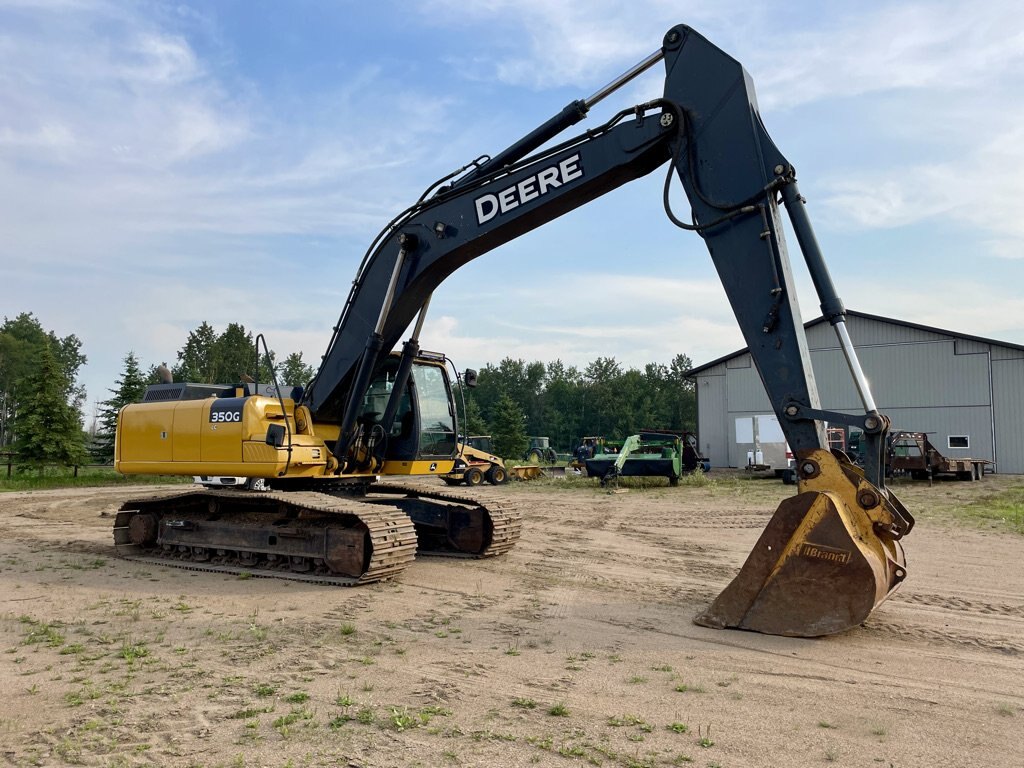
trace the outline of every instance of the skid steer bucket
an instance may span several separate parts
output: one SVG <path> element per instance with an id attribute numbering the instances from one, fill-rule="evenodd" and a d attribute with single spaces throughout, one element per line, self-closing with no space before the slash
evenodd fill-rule
<path id="1" fill-rule="evenodd" d="M 816 451 L 801 461 L 801 467 L 811 469 L 810 477 L 801 478 L 801 493 L 782 502 L 736 577 L 705 612 L 693 620 L 706 627 L 746 629 L 774 635 L 810 637 L 832 634 L 858 625 L 901 584 L 906 575 L 905 557 L 898 539 L 912 527 L 913 520 L 899 502 L 865 480 L 860 470 L 824 451 Z"/>

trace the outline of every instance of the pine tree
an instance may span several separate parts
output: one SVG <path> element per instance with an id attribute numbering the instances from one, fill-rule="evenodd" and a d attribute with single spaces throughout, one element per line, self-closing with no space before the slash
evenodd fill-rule
<path id="1" fill-rule="evenodd" d="M 499 397 L 494 409 L 491 422 L 494 449 L 496 454 L 505 458 L 519 457 L 525 452 L 529 444 L 525 429 L 525 416 L 521 408 L 506 394 L 502 393 Z"/>
<path id="2" fill-rule="evenodd" d="M 217 341 L 217 337 L 213 327 L 204 321 L 198 328 L 190 332 L 185 345 L 177 354 L 178 362 L 172 371 L 176 381 L 188 381 L 200 383 L 226 383 L 216 381 L 216 375 L 214 353 L 214 347 Z"/>
<path id="3" fill-rule="evenodd" d="M 20 462 L 42 469 L 45 464 L 79 465 L 87 459 L 80 413 L 74 405 L 68 402 L 68 395 L 72 389 L 49 344 L 43 345 L 38 354 L 35 367 L 24 379 L 25 386 L 15 421 L 15 451 Z"/>
<path id="4" fill-rule="evenodd" d="M 481 410 L 479 406 L 471 396 L 467 396 L 465 400 L 465 411 L 463 415 L 464 420 L 460 425 L 460 430 L 464 437 L 479 435 L 486 435 L 488 428 L 486 423 L 483 418 Z"/>
<path id="5" fill-rule="evenodd" d="M 117 420 L 122 406 L 141 400 L 146 388 L 146 375 L 142 372 L 137 359 L 133 352 L 129 352 L 124 361 L 124 368 L 120 378 L 116 382 L 116 388 L 110 390 L 111 398 L 101 403 L 100 418 L 100 425 L 93 448 L 93 454 L 97 461 L 103 463 L 112 463 L 114 459 L 114 448 Z"/>
<path id="6" fill-rule="evenodd" d="M 315 372 L 312 366 L 306 364 L 303 360 L 302 352 L 290 353 L 278 367 L 277 376 L 279 384 L 286 387 L 293 386 L 305 386 L 310 382 Z"/>

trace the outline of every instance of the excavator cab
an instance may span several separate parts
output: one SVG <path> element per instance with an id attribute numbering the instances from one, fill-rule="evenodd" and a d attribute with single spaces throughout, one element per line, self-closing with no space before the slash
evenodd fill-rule
<path id="1" fill-rule="evenodd" d="M 410 373 L 402 386 L 400 373 L 401 357 L 395 354 L 384 358 L 366 391 L 359 420 L 365 440 L 369 441 L 374 453 L 385 461 L 380 474 L 432 474 L 453 461 L 457 445 L 457 427 L 451 383 L 443 356 L 424 353 L 413 361 Z M 396 397 L 393 418 L 385 417 L 391 399 Z M 401 392 L 395 393 L 395 387 L 401 387 Z"/>

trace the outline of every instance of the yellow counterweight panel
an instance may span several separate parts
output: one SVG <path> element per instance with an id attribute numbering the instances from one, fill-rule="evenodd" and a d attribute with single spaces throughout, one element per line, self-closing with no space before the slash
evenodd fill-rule
<path id="1" fill-rule="evenodd" d="M 125 474 L 159 474 L 270 477 L 288 476 L 313 477 L 323 474 L 330 454 L 324 442 L 313 434 L 295 434 L 295 425 L 289 416 L 288 424 L 292 428 L 290 457 L 286 447 L 274 447 L 266 443 L 268 428 L 273 424 L 284 425 L 279 401 L 270 398 L 253 396 L 244 397 L 133 404 L 122 409 L 118 422 L 115 451 L 115 469 Z M 290 414 L 295 406 L 291 400 L 285 400 L 286 412 Z"/>

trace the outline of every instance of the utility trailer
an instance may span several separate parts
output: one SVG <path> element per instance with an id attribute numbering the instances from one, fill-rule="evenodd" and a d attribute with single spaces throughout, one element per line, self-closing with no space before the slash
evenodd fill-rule
<path id="1" fill-rule="evenodd" d="M 924 432 L 895 431 L 890 434 L 887 446 L 886 459 L 886 469 L 888 475 L 907 474 L 914 479 L 931 479 L 937 477 L 954 477 L 959 480 L 972 481 L 983 479 L 987 466 L 993 465 L 992 461 L 972 458 L 946 457 L 932 444 Z"/>

